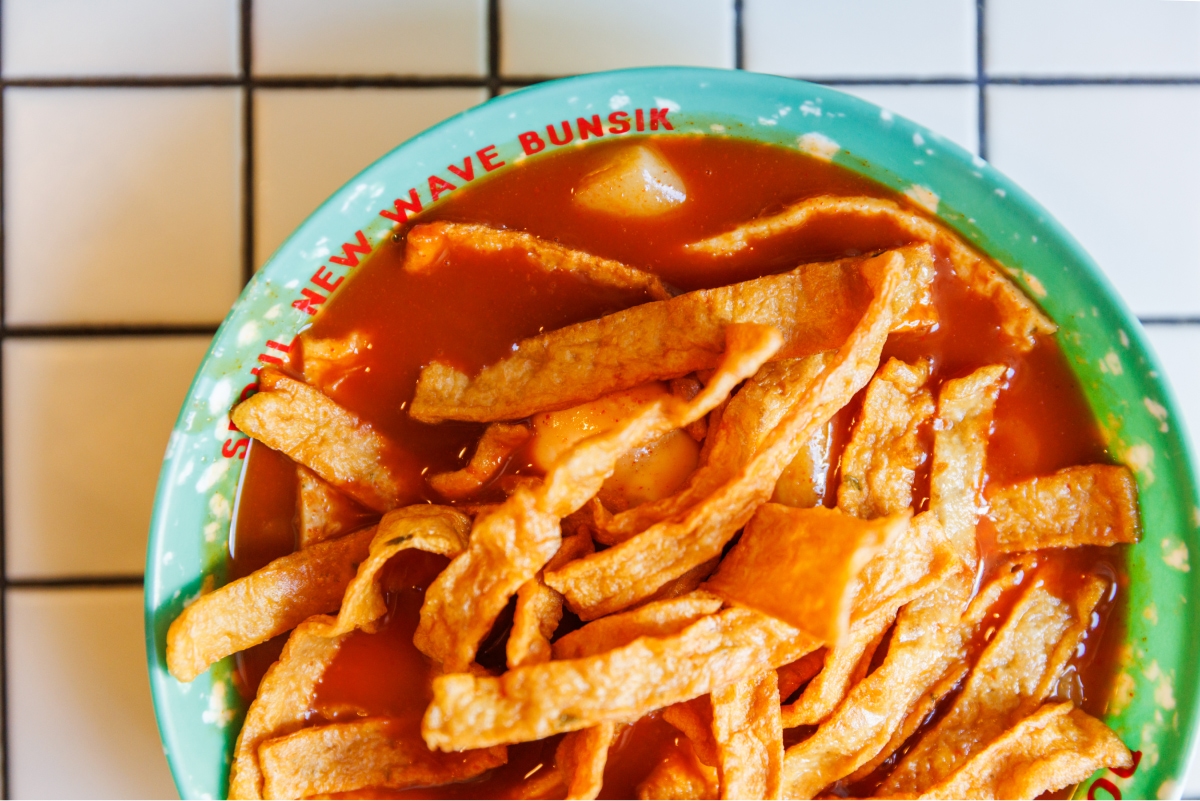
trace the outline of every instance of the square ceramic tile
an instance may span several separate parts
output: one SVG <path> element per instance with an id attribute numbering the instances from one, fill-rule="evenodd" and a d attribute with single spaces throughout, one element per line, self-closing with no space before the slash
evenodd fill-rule
<path id="1" fill-rule="evenodd" d="M 3 7 L 3 53 L 5 77 L 170 75 L 232 75 L 239 71 L 239 3 L 235 0 L 189 0 L 185 2 L 163 2 L 159 0 L 5 0 Z"/>
<path id="2" fill-rule="evenodd" d="M 483 75 L 486 71 L 486 0 L 340 0 L 336 4 L 323 0 L 255 0 L 253 7 L 253 67 L 255 74 L 344 75 Z"/>
<path id="3" fill-rule="evenodd" d="M 1001 87 L 988 89 L 989 155 L 994 164 L 1037 198 L 1081 241 L 1139 316 L 1188 315 L 1200 314 L 1200 151 L 1195 133 L 1200 129 L 1200 86 L 1139 86 Z"/>
<path id="4" fill-rule="evenodd" d="M 856 85 L 834 87 L 837 89 L 861 98 L 927 127 L 975 154 L 978 150 L 978 91 L 975 85 Z"/>
<path id="5" fill-rule="evenodd" d="M 7 572 L 14 579 L 142 573 L 153 497 L 166 444 L 192 378 L 209 344 L 206 337 L 156 337 L 152 338 L 93 338 L 9 339 L 4 345 L 4 475 Z"/>
<path id="6" fill-rule="evenodd" d="M 974 77 L 976 72 L 976 19 L 975 0 L 751 0 L 744 0 L 745 67 L 750 70 L 802 77 Z"/>
<path id="7" fill-rule="evenodd" d="M 1200 3 L 1159 0 L 1000 0 L 986 5 L 986 68 L 993 75 L 1118 76 L 1200 75 Z"/>
<path id="8" fill-rule="evenodd" d="M 659 0 L 651 4 L 636 0 L 500 0 L 501 72 L 507 75 L 562 75 L 619 68 L 659 65 L 734 67 L 734 25 L 733 0 Z"/>
<path id="9" fill-rule="evenodd" d="M 98 589 L 9 589 L 6 596 L 9 793 L 14 798 L 177 798 L 158 734 L 147 676 L 142 609 L 142 591 L 138 588 L 106 588 Z"/>
<path id="10" fill-rule="evenodd" d="M 5 89 L 4 191 L 7 323 L 25 324 L 112 323 L 196 323 L 221 321 L 241 287 L 241 102 L 239 90 L 229 88 Z"/>
<path id="11" fill-rule="evenodd" d="M 487 99 L 485 89 L 451 88 L 447 89 L 374 89 L 258 90 L 255 97 L 255 261 L 260 267 L 286 238 L 317 206 L 358 172 L 402 142 L 440 121 Z"/>
<path id="12" fill-rule="evenodd" d="M 1200 325 L 1147 325 L 1146 330 L 1153 348 L 1161 360 L 1164 370 L 1182 410 L 1194 453 L 1200 453 L 1200 368 Z M 1200 770 L 1192 770 L 1189 786 L 1189 795 L 1200 795 Z M 1195 765 L 1200 764 L 1200 754 L 1197 754 Z"/>

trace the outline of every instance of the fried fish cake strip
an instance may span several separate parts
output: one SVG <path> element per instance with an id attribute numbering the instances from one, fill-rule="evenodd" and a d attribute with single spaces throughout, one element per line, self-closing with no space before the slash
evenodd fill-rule
<path id="1" fill-rule="evenodd" d="M 715 689 L 712 693 L 712 729 L 717 752 L 721 799 L 779 799 L 782 791 L 783 733 L 780 715 L 779 692 L 774 670 L 768 669 L 734 684 Z"/>
<path id="2" fill-rule="evenodd" d="M 1000 566 L 992 580 L 988 582 L 972 600 L 961 620 L 953 642 L 956 646 L 940 660 L 945 667 L 941 675 L 910 709 L 903 722 L 880 751 L 845 779 L 851 783 L 864 779 L 890 758 L 927 720 L 941 699 L 957 688 L 970 667 L 968 649 L 971 642 L 976 638 L 985 619 L 994 619 L 997 605 L 1005 595 L 1013 591 L 1036 565 L 1032 560 L 1020 559 Z"/>
<path id="3" fill-rule="evenodd" d="M 815 725 L 826 719 L 843 700 L 849 687 L 864 676 L 876 648 L 895 616 L 902 602 L 889 614 L 877 614 L 852 624 L 843 642 L 826 653 L 822 668 L 812 679 L 796 701 L 782 707 L 783 725 L 788 728 L 804 725 Z"/>
<path id="4" fill-rule="evenodd" d="M 903 316 L 932 279 L 932 260 L 927 246 L 923 249 L 887 252 L 863 263 L 863 269 L 877 296 L 835 356 L 769 434 L 751 460 L 734 477 L 684 513 L 657 524 L 607 550 L 577 561 L 545 577 L 548 584 L 561 591 L 573 611 L 586 621 L 622 609 L 648 597 L 669 580 L 718 555 L 733 536 L 770 497 L 781 474 L 808 438 L 865 386 L 876 370 L 883 346 L 895 320 Z"/>
<path id="5" fill-rule="evenodd" d="M 371 345 L 366 335 L 358 330 L 341 337 L 319 339 L 310 337 L 307 332 L 301 333 L 297 339 L 302 359 L 303 378 L 306 383 L 322 392 L 328 392 L 337 388 L 345 377 L 364 368 L 359 357 L 370 349 Z"/>
<path id="6" fill-rule="evenodd" d="M 1107 726 L 1068 703 L 1049 703 L 1011 728 L 987 747 L 973 756 L 955 772 L 920 797 L 931 799 L 1031 799 L 1082 781 L 1100 768 L 1129 768 L 1133 763 L 1129 750 Z"/>
<path id="7" fill-rule="evenodd" d="M 821 672 L 828 652 L 828 648 L 820 648 L 796 661 L 777 668 L 777 676 L 780 698 L 785 700 Z"/>
<path id="8" fill-rule="evenodd" d="M 830 354 L 819 354 L 809 357 L 776 361 L 764 365 L 724 407 L 719 421 L 704 447 L 704 462 L 691 476 L 682 490 L 664 499 L 642 504 L 604 520 L 597 534 L 597 540 L 610 545 L 622 541 L 656 523 L 684 511 L 701 502 L 720 486 L 730 480 L 750 461 L 761 442 L 782 419 L 788 410 L 820 374 L 829 361 Z"/>
<path id="9" fill-rule="evenodd" d="M 989 492 L 990 516 L 996 532 L 995 546 L 1001 553 L 1089 545 L 1103 546 L 1137 542 L 1140 535 L 1136 482 L 1128 467 L 1094 464 L 1066 468 L 1048 476 L 1036 477 Z"/>
<path id="10" fill-rule="evenodd" d="M 790 798 L 808 799 L 833 782 L 848 775 L 874 756 L 886 744 L 924 692 L 943 673 L 941 662 L 946 654 L 955 648 L 959 618 L 969 596 L 973 574 L 962 571 L 940 587 L 906 606 L 898 616 L 891 646 L 883 662 L 874 672 L 852 687 L 843 702 L 812 736 L 787 750 L 785 757 L 785 795 Z"/>
<path id="11" fill-rule="evenodd" d="M 384 718 L 369 718 L 307 728 L 263 742 L 258 751 L 264 779 L 264 796 L 268 798 L 293 799 L 310 798 L 371 788 L 396 790 L 417 787 L 427 787 L 470 779 L 507 762 L 506 749 L 502 746 L 472 751 L 444 754 L 427 749 L 410 721 Z"/>
<path id="12" fill-rule="evenodd" d="M 316 616 L 297 626 L 289 638 L 279 659 L 264 675 L 254 700 L 248 709 L 234 748 L 228 794 L 229 799 L 263 799 L 263 777 L 258 756 L 259 746 L 268 740 L 290 734 L 305 725 L 308 711 L 318 683 L 338 652 L 345 638 L 328 636 L 334 617 Z"/>
<path id="13" fill-rule="evenodd" d="M 667 582 L 643 601 L 641 606 L 657 601 L 680 597 L 688 594 L 700 588 L 703 584 L 715 571 L 720 561 L 719 555 L 687 571 L 678 577 Z"/>
<path id="14" fill-rule="evenodd" d="M 1087 577 L 1070 603 L 1047 590 L 1044 579 L 1036 575 L 979 658 L 964 687 L 946 716 L 919 740 L 880 787 L 879 793 L 890 797 L 915 796 L 944 779 L 971 756 L 1039 706 L 1046 699 L 1089 626 L 1093 612 L 1108 584 L 1097 577 Z"/>
<path id="15" fill-rule="evenodd" d="M 897 616 L 896 627 L 886 658 L 876 670 L 849 691 L 842 703 L 811 737 L 787 750 L 785 761 L 785 793 L 792 798 L 811 798 L 825 786 L 856 771 L 886 747 L 928 690 L 946 673 L 973 628 L 971 616 L 964 617 L 974 581 L 977 552 L 974 535 L 980 502 L 979 494 L 986 464 L 986 444 L 1004 367 L 985 367 L 965 377 L 946 382 L 939 393 L 938 412 L 939 428 L 935 436 L 930 510 L 917 517 L 934 516 L 946 536 L 945 546 L 956 566 L 942 584 L 904 607 Z"/>
<path id="16" fill-rule="evenodd" d="M 892 358 L 868 384 L 860 417 L 842 456 L 838 508 L 862 519 L 892 514 L 911 506 L 915 471 L 927 458 L 918 434 L 936 410 L 930 393 L 924 387 L 931 371 L 928 361 L 910 365 Z M 934 546 L 941 533 L 940 526 L 927 525 L 931 518 L 922 517 L 923 525 L 911 527 L 909 535 L 878 553 L 856 581 L 856 601 L 847 638 L 830 651 L 825 666 L 796 702 L 783 709 L 786 726 L 814 725 L 827 718 L 841 701 L 854 678 L 870 662 L 870 653 L 895 618 L 896 611 L 918 593 L 934 572 Z"/>
<path id="17" fill-rule="evenodd" d="M 696 756 L 704 764 L 716 768 L 719 760 L 713 729 L 713 709 L 711 695 L 704 695 L 682 702 L 676 703 L 661 710 L 663 718 L 687 737 Z"/>
<path id="18" fill-rule="evenodd" d="M 846 695 L 847 689 L 865 673 L 875 649 L 902 606 L 925 594 L 948 578 L 958 564 L 944 544 L 941 526 L 931 514 L 923 513 L 914 518 L 905 536 L 886 547 L 868 563 L 858 578 L 850 624 L 844 641 L 828 653 L 823 668 L 795 702 L 784 707 L 784 724 L 789 728 L 799 725 L 813 725 L 826 719 Z"/>
<path id="19" fill-rule="evenodd" d="M 428 480 L 431 487 L 444 497 L 453 500 L 463 499 L 476 493 L 502 469 L 514 452 L 530 438 L 529 426 L 518 424 L 493 423 L 487 427 L 467 465 L 460 470 L 432 475 Z"/>
<path id="20" fill-rule="evenodd" d="M 631 721 L 665 706 L 711 692 L 714 688 L 741 681 L 760 670 L 793 661 L 819 644 L 786 624 L 745 608 L 733 608 L 702 618 L 679 633 L 665 637 L 642 637 L 623 647 L 581 659 L 559 660 L 513 669 L 499 677 L 482 677 L 466 673 L 437 676 L 433 682 L 433 700 L 426 712 L 421 731 L 430 748 L 454 750 L 536 740 L 562 732 L 574 731 L 606 721 Z"/>
<path id="21" fill-rule="evenodd" d="M 383 591 L 378 584 L 379 574 L 390 559 L 403 550 L 415 549 L 452 558 L 463 551 L 467 545 L 471 521 L 465 514 L 451 507 L 422 504 L 401 508 L 384 515 L 371 541 L 368 557 L 359 565 L 356 575 L 347 588 L 332 633 L 341 634 L 360 629 L 373 633 L 377 623 L 388 611 Z"/>
<path id="22" fill-rule="evenodd" d="M 759 508 L 742 533 L 741 539 L 724 558 L 714 576 L 704 586 L 718 596 L 778 618 L 833 647 L 844 640 L 856 594 L 855 580 L 868 562 L 887 545 L 897 541 L 907 529 L 912 510 L 907 509 L 893 516 L 866 521 L 827 508 L 797 509 L 769 503 Z"/>
<path id="23" fill-rule="evenodd" d="M 946 382 L 939 393 L 934 440 L 934 456 L 930 479 L 930 510 L 935 512 L 947 537 L 959 558 L 973 569 L 979 559 L 975 533 L 980 510 L 983 506 L 982 489 L 985 474 L 986 446 L 991 431 L 995 404 L 1009 368 L 1002 365 L 992 365 L 977 370 L 965 377 Z"/>
<path id="24" fill-rule="evenodd" d="M 939 547 L 947 537 L 936 515 L 940 512 L 958 528 L 956 538 L 958 554 L 973 554 L 973 536 L 963 528 L 968 518 L 955 509 L 974 509 L 971 491 L 957 492 L 950 483 L 954 465 L 978 486 L 982 479 L 986 440 L 972 439 L 990 428 L 990 415 L 984 407 L 991 408 L 999 385 L 986 379 L 996 371 L 991 367 L 987 373 L 947 383 L 943 390 L 945 414 L 941 424 L 944 429 L 935 435 L 934 471 L 942 482 L 933 513 L 915 517 L 908 536 L 888 547 L 866 566 L 857 582 L 858 589 L 847 642 L 829 654 L 825 667 L 796 702 L 784 709 L 785 726 L 814 725 L 826 719 L 840 702 L 863 663 L 868 648 L 879 639 L 894 620 L 898 609 L 942 581 L 956 560 Z M 961 408 L 975 392 L 979 408 L 969 415 Z M 893 473 L 890 480 L 908 482 L 903 473 Z"/>
<path id="25" fill-rule="evenodd" d="M 590 656 L 621 647 L 642 636 L 664 637 L 678 633 L 701 618 L 719 611 L 723 605 L 722 599 L 701 589 L 679 597 L 652 602 L 628 611 L 600 618 L 558 639 L 553 645 L 553 654 L 555 659 L 574 659 Z"/>
<path id="26" fill-rule="evenodd" d="M 838 508 L 847 514 L 866 519 L 890 515 L 912 506 L 912 494 L 916 471 L 925 461 L 928 455 L 920 442 L 920 430 L 933 416 L 935 408 L 931 393 L 923 388 L 930 375 L 930 363 L 926 360 L 912 366 L 893 357 L 879 372 L 867 387 L 860 416 L 842 455 L 841 466 L 841 482 L 838 489 Z"/>
<path id="27" fill-rule="evenodd" d="M 960 663 L 953 665 L 921 698 L 908 714 L 887 743 L 873 758 L 862 765 L 844 780 L 850 784 L 860 781 L 874 773 L 876 769 L 894 755 L 909 739 L 914 733 L 929 721 L 939 702 L 956 687 L 968 671 L 968 665 Z"/>
<path id="28" fill-rule="evenodd" d="M 523 780 L 510 797 L 517 798 L 556 798 L 560 796 L 569 799 L 595 799 L 603 787 L 603 779 L 610 748 L 624 728 L 623 724 L 604 722 L 588 728 L 567 733 L 556 748 L 554 762 L 550 769 Z"/>
<path id="29" fill-rule="evenodd" d="M 653 300 L 667 300 L 671 295 L 658 277 L 646 271 L 558 244 L 525 232 L 508 229 L 501 229 L 475 223 L 439 221 L 414 226 L 407 234 L 403 269 L 413 274 L 432 270 L 452 247 L 469 249 L 477 253 L 496 253 L 506 251 L 522 251 L 530 261 L 546 272 L 570 272 L 584 276 L 600 285 L 643 291 Z"/>
<path id="30" fill-rule="evenodd" d="M 567 786 L 565 799 L 596 799 L 602 788 L 608 752 L 617 735 L 620 725 L 613 722 L 604 722 L 583 730 L 568 733 L 559 744 L 555 754 L 555 769 L 563 774 Z"/>
<path id="31" fill-rule="evenodd" d="M 336 539 L 327 541 L 277 559 L 259 570 L 198 598 L 172 622 L 167 635 L 167 666 L 172 675 L 180 681 L 190 681 L 222 658 L 268 640 L 293 628 L 312 616 L 337 610 L 359 564 L 367 558 L 376 527 L 371 527 Z"/>
<path id="32" fill-rule="evenodd" d="M 656 765 L 649 775 L 637 788 L 637 798 L 642 799 L 667 799 L 690 800 L 717 799 L 719 790 L 716 770 L 701 763 L 689 747 L 678 747 L 668 751 L 667 755 Z"/>
<path id="33" fill-rule="evenodd" d="M 777 326 L 786 341 L 775 358 L 798 358 L 840 347 L 871 301 L 872 289 L 862 268 L 873 259 L 857 257 L 834 262 L 803 265 L 792 271 L 709 290 L 694 291 L 668 300 L 644 304 L 594 320 L 576 324 L 521 341 L 510 355 L 470 377 L 449 365 L 433 362 L 421 371 L 410 413 L 425 423 L 449 419 L 485 422 L 520 419 L 538 412 L 565 408 L 653 380 L 668 379 L 715 367 L 719 360 L 726 326 L 735 322 Z M 929 258 L 928 245 L 891 251 L 907 259 Z"/>
<path id="34" fill-rule="evenodd" d="M 729 325 L 726 332 L 728 343 L 724 360 L 704 390 L 688 403 L 669 396 L 649 404 L 623 425 L 580 441 L 555 463 L 542 483 L 533 489 L 519 488 L 502 506 L 475 521 L 469 547 L 440 574 L 427 591 L 414 641 L 420 650 L 443 665 L 446 672 L 462 672 L 473 661 L 479 645 L 510 598 L 527 581 L 543 568 L 560 546 L 559 520 L 583 506 L 598 491 L 622 455 L 698 418 L 720 403 L 736 385 L 754 373 L 781 345 L 781 335 L 773 328 L 755 325 Z"/>
<path id="35" fill-rule="evenodd" d="M 540 573 L 518 588 L 513 624 L 506 645 L 507 664 L 510 668 L 547 661 L 551 658 L 551 640 L 561 620 L 562 614 L 562 596 L 545 585 Z M 546 565 L 550 569 L 592 552 L 594 547 L 590 537 L 585 531 L 564 538 L 560 549 Z"/>
<path id="36" fill-rule="evenodd" d="M 843 197 L 823 195 L 794 203 L 775 215 L 755 219 L 725 233 L 687 245 L 690 251 L 720 256 L 735 254 L 757 242 L 806 226 L 809 221 L 820 217 L 839 214 L 887 218 L 913 237 L 932 244 L 947 255 L 956 275 L 973 293 L 991 300 L 1001 314 L 1002 331 L 1019 350 L 1027 351 L 1033 348 L 1039 335 L 1052 335 L 1058 328 L 1039 308 L 994 265 L 982 257 L 942 225 L 903 208 L 893 201 L 863 196 Z"/>
<path id="37" fill-rule="evenodd" d="M 363 526 L 373 515 L 362 506 L 302 465 L 297 465 L 298 483 L 297 519 L 298 527 L 298 544 L 301 549 L 334 538 Z"/>
<path id="38" fill-rule="evenodd" d="M 468 548 L 450 563 L 427 589 L 414 639 L 415 646 L 449 672 L 466 670 L 473 662 L 478 647 L 511 597 L 528 581 L 533 579 L 561 545 L 559 517 L 541 509 L 538 494 L 521 487 L 501 507 L 475 520 Z"/>
<path id="39" fill-rule="evenodd" d="M 385 512 L 402 504 L 420 499 L 420 487 L 406 485 L 390 466 L 405 458 L 399 447 L 354 414 L 336 403 L 318 390 L 268 365 L 259 373 L 259 392 L 234 407 L 232 420 L 242 432 L 283 453 L 372 510 Z"/>

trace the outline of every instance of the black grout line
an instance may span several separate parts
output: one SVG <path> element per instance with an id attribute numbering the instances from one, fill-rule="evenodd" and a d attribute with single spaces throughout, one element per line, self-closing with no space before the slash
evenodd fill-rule
<path id="1" fill-rule="evenodd" d="M 989 85 L 1040 86 L 1171 86 L 1175 85 L 1190 86 L 1200 85 L 1200 76 L 1180 76 L 1140 77 L 1106 76 L 1077 77 L 1073 76 L 986 76 L 985 82 Z"/>
<path id="2" fill-rule="evenodd" d="M 6 498 L 7 494 L 3 467 L 5 442 L 0 434 L 0 797 L 9 798 L 10 779 L 9 736 L 9 702 L 7 667 L 8 648 L 7 636 Z M 0 347 L 4 343 L 3 322 L 6 318 L 7 282 L 5 208 L 5 193 L 3 187 L 3 169 L 0 167 Z M 6 92 L 0 91 L 0 166 L 6 161 L 4 150 Z M 0 348 L 0 426 L 5 419 L 3 346 Z M 0 0 L 0 43 L 3 39 L 3 22 L 5 15 L 2 0 Z M 3 55 L 0 51 L 0 76 L 2 76 Z"/>
<path id="3" fill-rule="evenodd" d="M 8 78 L 0 79 L 0 83 L 6 88 L 94 88 L 155 87 L 221 87 L 238 86 L 240 82 L 238 77 L 215 75 L 207 76 L 198 75 L 194 76 L 127 76 L 93 77 L 87 76 L 71 77 L 23 78 Z"/>
<path id="4" fill-rule="evenodd" d="M 977 146 L 979 158 L 987 159 L 989 150 L 988 144 L 987 117 L 987 90 L 988 78 L 985 59 L 986 51 L 986 0 L 976 0 L 976 73 L 977 95 L 977 133 L 978 141 Z"/>
<path id="5" fill-rule="evenodd" d="M 9 738 L 9 714 L 7 668 L 7 609 L 6 522 L 6 485 L 3 466 L 4 460 L 4 440 L 0 435 L 0 797 L 9 798 L 10 777 Z M 7 268 L 5 256 L 5 195 L 2 177 L 4 171 L 0 168 L 0 346 L 3 340 L 3 322 L 6 316 L 5 305 L 8 293 L 6 280 Z M 5 124 L 4 107 L 6 98 L 0 90 L 0 165 L 4 160 L 4 140 Z M 4 374 L 3 351 L 0 347 L 0 425 L 4 420 Z M 4 12 L 2 0 L 0 0 L 0 42 L 2 42 Z M 0 75 L 2 75 L 3 53 L 0 51 Z"/>
<path id="6" fill-rule="evenodd" d="M 921 86 L 975 86 L 978 82 L 977 77 L 932 76 L 928 77 L 840 77 L 836 76 L 824 77 L 797 76 L 786 76 L 815 83 L 837 86 L 877 85 L 904 86 L 914 85 Z"/>
<path id="7" fill-rule="evenodd" d="M 1138 320 L 1144 326 L 1150 326 L 1154 325 L 1165 326 L 1200 326 L 1200 316 L 1162 316 L 1160 317 L 1139 317 Z"/>
<path id="8" fill-rule="evenodd" d="M 380 87 L 423 87 L 432 88 L 485 86 L 489 82 L 487 77 L 450 75 L 440 76 L 393 75 L 331 76 L 309 75 L 269 76 L 239 76 L 124 76 L 102 77 L 26 78 L 2 79 L 0 85 L 7 87 L 34 88 L 179 88 L 202 87 L 233 87 L 250 86 L 255 88 L 286 89 Z"/>
<path id="9" fill-rule="evenodd" d="M 0 334 L 5 339 L 66 338 L 129 338 L 171 336 L 214 336 L 220 324 L 146 324 L 130 325 L 82 324 L 80 325 L 22 325 L 4 326 Z"/>
<path id="10" fill-rule="evenodd" d="M 488 0 L 487 7 L 487 42 L 486 46 L 487 66 L 486 86 L 489 92 L 489 97 L 493 98 L 499 95 L 501 88 L 500 73 L 501 65 L 500 50 L 501 46 L 500 31 L 500 0 Z"/>
<path id="11" fill-rule="evenodd" d="M 503 86 L 525 86 L 572 76 L 568 75 L 508 75 L 499 73 L 497 64 L 497 73 L 481 76 L 444 75 L 440 76 L 396 75 L 324 76 L 317 75 L 269 76 L 208 76 L 20 78 L 0 79 L 1 88 L 150 88 L 245 87 L 257 89 L 412 88 L 499 88 Z M 941 76 L 921 77 L 868 76 L 864 77 L 787 75 L 783 76 L 832 86 L 881 85 L 906 86 L 911 85 L 1090 86 L 1200 86 L 1200 76 L 1123 77 L 1119 76 L 993 76 L 985 74 L 971 77 Z M 499 32 L 496 28 L 497 42 L 489 42 L 489 62 L 494 52 L 498 63 Z M 499 0 L 489 0 L 491 5 Z"/>
<path id="12" fill-rule="evenodd" d="M 117 588 L 136 587 L 141 588 L 144 584 L 144 577 L 140 574 L 129 574 L 125 575 L 101 576 L 74 576 L 47 578 L 9 578 L 6 583 L 9 589 L 40 589 Z"/>
<path id="13" fill-rule="evenodd" d="M 249 76 L 246 84 L 257 89 L 372 88 L 445 88 L 489 86 L 492 82 L 490 77 L 463 75 L 423 76 L 413 75 L 340 76 L 297 75 L 293 76 Z"/>
<path id="14" fill-rule="evenodd" d="M 249 85 L 253 69 L 252 52 L 252 35 L 253 13 L 252 0 L 241 0 L 240 71 L 241 82 L 243 127 L 241 200 L 242 204 L 242 285 L 250 283 L 255 271 L 255 220 L 254 173 L 255 153 L 254 130 L 254 89 Z"/>
<path id="15" fill-rule="evenodd" d="M 734 24 L 734 54 L 735 68 L 741 70 L 745 69 L 745 46 L 744 23 L 744 0 L 733 0 Z"/>

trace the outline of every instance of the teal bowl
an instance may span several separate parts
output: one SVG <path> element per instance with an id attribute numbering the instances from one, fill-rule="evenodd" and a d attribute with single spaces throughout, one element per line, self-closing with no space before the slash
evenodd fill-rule
<path id="1" fill-rule="evenodd" d="M 497 98 L 435 126 L 391 151 L 342 187 L 301 225 L 250 283 L 223 322 L 192 385 L 168 443 L 157 492 L 146 565 L 145 620 L 150 680 L 164 749 L 182 797 L 223 797 L 232 748 L 245 710 L 231 680 L 232 660 L 225 660 L 190 684 L 179 683 L 167 673 L 164 654 L 166 629 L 188 601 L 225 580 L 232 507 L 246 448 L 244 435 L 229 429 L 229 409 L 256 381 L 250 370 L 277 357 L 310 318 L 308 304 L 329 294 L 317 285 L 333 285 L 347 272 L 345 242 L 374 248 L 389 235 L 396 198 L 429 206 L 428 176 L 486 148 L 494 163 L 510 165 L 524 158 L 519 135 L 562 120 L 622 108 L 668 108 L 673 129 L 662 135 L 725 135 L 806 150 L 909 196 L 1004 266 L 1060 325 L 1059 339 L 1116 458 L 1133 468 L 1139 482 L 1145 539 L 1129 552 L 1130 585 L 1117 683 L 1119 701 L 1111 704 L 1107 722 L 1140 757 L 1137 770 L 1127 777 L 1104 770 L 1080 786 L 1079 797 L 1178 798 L 1195 737 L 1200 669 L 1200 643 L 1189 634 L 1200 629 L 1200 576 L 1189 571 L 1189 554 L 1199 544 L 1200 507 L 1182 416 L 1139 324 L 1082 247 L 1045 209 L 989 164 L 921 126 L 839 91 L 799 81 L 743 72 L 682 68 L 654 68 L 601 73 L 544 83 Z"/>

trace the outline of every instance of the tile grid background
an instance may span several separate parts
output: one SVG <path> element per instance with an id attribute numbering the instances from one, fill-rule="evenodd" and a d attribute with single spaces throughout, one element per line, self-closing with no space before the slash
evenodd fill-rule
<path id="1" fill-rule="evenodd" d="M 830 57 L 842 70 L 806 69 L 791 47 L 822 53 L 821 32 L 855 27 L 852 13 L 889 14 L 881 0 L 782 0 L 609 1 L 463 0 L 452 3 L 476 28 L 458 44 L 461 69 L 432 71 L 329 67 L 327 49 L 337 37 L 280 48 L 271 39 L 291 17 L 345 15 L 367 31 L 386 9 L 381 0 L 344 4 L 294 3 L 281 15 L 279 0 L 199 0 L 229 32 L 224 69 L 48 68 L 12 29 L 36 29 L 36 0 L 3 0 L 0 134 L 5 172 L 0 209 L 0 416 L 4 425 L 0 502 L 0 681 L 4 796 L 159 796 L 172 791 L 155 739 L 142 663 L 139 567 L 151 499 L 139 497 L 114 505 L 103 476 L 66 477 L 66 487 L 48 485 L 72 453 L 54 435 L 90 402 L 93 424 L 115 419 L 114 432 L 102 433 L 89 465 L 120 474 L 126 463 L 109 455 L 150 416 L 161 428 L 136 456 L 157 459 L 191 373 L 237 288 L 315 204 L 375 156 L 438 119 L 501 92 L 562 74 L 652 63 L 690 63 L 776 72 L 839 86 L 926 122 L 996 163 L 1046 202 L 1053 201 L 1036 186 L 1045 165 L 1020 148 L 1020 126 L 1052 115 L 1062 96 L 1031 106 L 1028 91 L 1086 93 L 1105 87 L 1125 87 L 1150 104 L 1137 113 L 1160 114 L 1155 92 L 1181 89 L 1185 107 L 1200 86 L 1200 40 L 1179 58 L 1167 33 L 1158 50 L 1112 69 L 1056 67 L 1053 49 L 1042 48 L 1027 72 L 1012 68 L 1011 46 L 989 53 L 993 23 L 1009 32 L 1015 14 L 1034 12 L 1035 0 L 926 0 L 905 9 L 960 22 L 957 57 L 919 63 L 900 60 L 868 72 L 853 59 Z M 38 102 L 124 102 L 135 116 L 144 93 L 209 90 L 213 108 L 228 101 L 234 132 L 230 205 L 240 208 L 224 265 L 211 260 L 226 285 L 190 310 L 158 318 L 133 303 L 105 316 L 84 302 L 42 298 L 28 281 L 70 282 L 113 267 L 66 248 L 65 265 L 31 258 L 26 216 L 43 175 L 28 165 L 24 148 L 49 130 Z M 1200 337 L 1200 249 L 1184 247 L 1186 259 L 1165 275 L 1184 286 L 1177 294 L 1148 272 L 1157 296 L 1142 302 L 1142 264 L 1120 267 L 1111 275 L 1141 315 L 1191 418 L 1192 433 L 1200 431 L 1200 388 L 1194 356 Z M 346 116 L 373 98 L 366 121 L 378 113 L 394 130 L 357 147 L 358 164 L 337 160 L 337 136 L 311 122 L 313 95 L 328 107 L 340 96 Z M 112 368 L 144 390 L 144 398 L 114 400 L 98 390 L 78 401 L 62 401 L 62 388 L 102 382 Z M 297 168 L 300 159 L 315 154 L 332 165 L 306 194 L 278 178 Z M 657 53 L 618 44 L 610 54 L 606 37 L 645 16 Z M 554 38 L 566 15 L 578 14 L 592 34 L 538 57 L 538 45 Z M 955 100 L 956 116 L 937 115 L 913 100 L 925 89 Z M 149 13 L 153 0 L 93 0 L 95 7 Z M 1081 14 L 1080 0 L 1044 0 L 1045 14 Z M 30 505 L 46 505 L 57 489 L 67 510 L 39 516 Z M 423 14 L 421 4 L 409 1 L 390 20 Z M 1101 8 L 1128 14 L 1132 0 L 1106 0 Z M 662 21 L 678 22 L 684 35 L 659 37 Z M 157 463 L 138 466 L 148 494 Z M 79 0 L 56 0 L 47 5 L 79 13 Z M 89 663 L 107 660 L 99 687 Z M 867 30 L 868 49 L 890 33 Z M 797 43 L 781 47 L 777 31 L 785 28 Z M 1200 121 L 1200 108 L 1184 113 L 1183 124 Z M 1200 171 L 1185 163 L 1186 180 L 1200 181 Z M 187 267 L 194 273 L 211 266 L 199 258 Z M 1200 781 L 1193 779 L 1185 794 L 1200 796 Z M 1194 229 L 1199 205 L 1185 209 Z M 816 39 L 802 37 L 806 24 L 816 29 Z"/>

